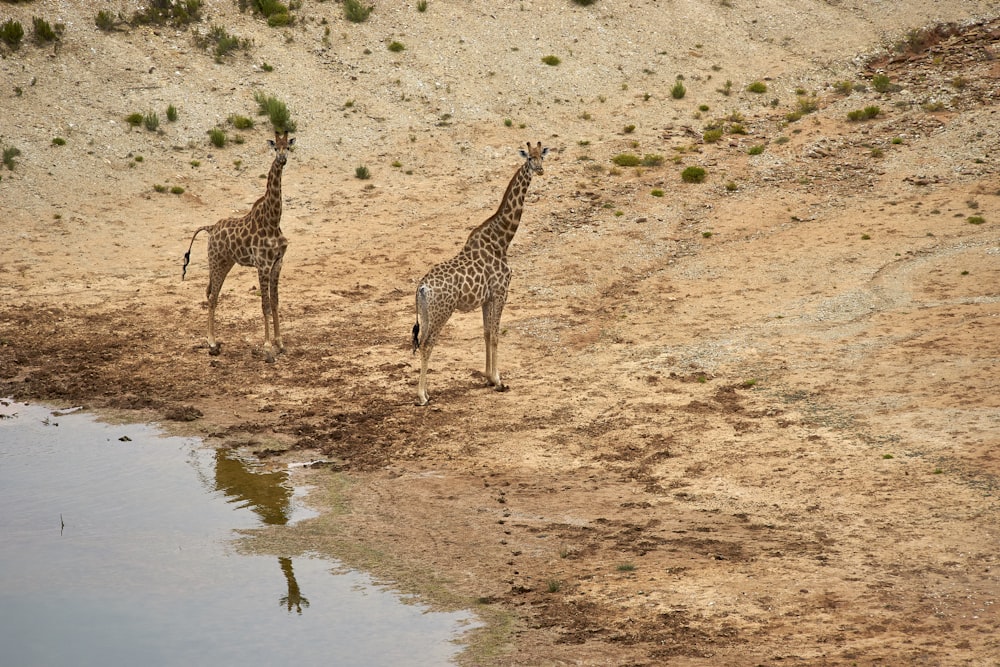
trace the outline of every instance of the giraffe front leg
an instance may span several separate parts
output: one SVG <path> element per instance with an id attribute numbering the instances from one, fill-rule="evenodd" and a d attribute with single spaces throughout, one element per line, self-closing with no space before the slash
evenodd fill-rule
<path id="1" fill-rule="evenodd" d="M 285 348 L 283 344 L 280 332 L 278 309 L 278 284 L 281 267 L 281 260 L 279 260 L 275 267 L 270 283 L 271 295 L 270 303 L 271 307 L 273 323 L 273 339 L 274 345 L 278 353 L 281 354 L 285 352 Z"/>
<path id="2" fill-rule="evenodd" d="M 497 355 L 500 331 L 500 319 L 503 303 L 488 302 L 483 305 L 485 350 L 486 354 L 486 368 L 485 372 L 487 384 L 500 392 L 506 391 L 510 388 L 502 383 L 497 362 Z"/>
<path id="3" fill-rule="evenodd" d="M 258 269 L 262 309 L 263 313 L 264 333 L 263 353 L 267 363 L 272 363 L 276 360 L 272 349 L 271 336 L 271 319 L 272 311 L 270 281 L 270 273 L 262 267 Z"/>

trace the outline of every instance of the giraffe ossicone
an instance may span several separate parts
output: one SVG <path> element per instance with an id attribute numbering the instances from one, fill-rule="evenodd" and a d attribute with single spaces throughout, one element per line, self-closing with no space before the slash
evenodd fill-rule
<path id="1" fill-rule="evenodd" d="M 416 291 L 416 323 L 412 330 L 413 351 L 420 351 L 421 359 L 417 404 L 426 405 L 429 400 L 427 389 L 427 374 L 429 359 L 438 335 L 455 310 L 467 312 L 477 307 L 482 308 L 486 354 L 486 382 L 498 391 L 507 391 L 498 371 L 497 358 L 501 316 L 506 300 L 511 273 L 506 257 L 508 248 L 517 230 L 522 215 L 525 197 L 533 175 L 543 173 L 543 158 L 549 151 L 539 142 L 533 146 L 528 141 L 527 150 L 521 149 L 519 154 L 526 159 L 511 179 L 496 212 L 471 232 L 462 250 L 454 257 L 433 267 L 421 280 Z"/>
<path id="2" fill-rule="evenodd" d="M 242 217 L 223 219 L 212 225 L 200 227 L 195 231 L 184 257 L 182 280 L 185 276 L 195 238 L 203 231 L 208 232 L 209 281 L 206 290 L 208 302 L 208 342 L 210 355 L 219 355 L 222 344 L 215 339 L 215 313 L 222 284 L 234 264 L 257 268 L 264 321 L 264 341 L 263 350 L 266 361 L 274 362 L 274 347 L 280 353 L 285 350 L 280 333 L 278 310 L 278 284 L 287 242 L 280 229 L 282 209 L 281 180 L 289 149 L 296 141 L 285 132 L 275 132 L 274 138 L 267 143 L 276 153 L 268 174 L 265 194 L 254 203 L 250 211 Z"/>

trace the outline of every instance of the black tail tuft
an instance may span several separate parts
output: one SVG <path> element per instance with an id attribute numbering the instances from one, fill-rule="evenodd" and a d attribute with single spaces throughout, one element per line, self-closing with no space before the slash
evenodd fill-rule
<path id="1" fill-rule="evenodd" d="M 412 329 L 412 340 L 413 350 L 414 354 L 420 347 L 419 338 L 419 333 L 420 327 L 419 322 L 415 323 Z"/>
<path id="2" fill-rule="evenodd" d="M 184 256 L 184 262 L 182 268 L 182 281 L 186 275 L 186 269 L 189 263 L 190 259 L 190 254 L 191 250 L 189 249 Z"/>

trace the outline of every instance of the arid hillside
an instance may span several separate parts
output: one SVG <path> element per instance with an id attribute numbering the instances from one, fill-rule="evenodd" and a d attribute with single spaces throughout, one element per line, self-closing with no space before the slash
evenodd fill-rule
<path id="1" fill-rule="evenodd" d="M 161 422 L 169 429 L 256 454 L 275 468 L 309 461 L 293 473 L 323 514 L 301 524 L 249 533 L 240 548 L 283 555 L 326 553 L 443 607 L 474 608 L 485 625 L 465 636 L 468 665 L 995 665 L 1000 658 L 1000 486 L 1000 14 L 994 1 L 725 0 L 378 2 L 363 22 L 348 21 L 344 2 L 301 0 L 277 24 L 235 0 L 205 0 L 195 12 L 157 16 L 136 2 L 0 1 L 0 230 L 0 396 L 78 405 L 119 418 Z M 500 330 L 499 368 L 509 392 L 486 388 L 480 311 L 453 315 L 430 359 L 430 405 L 415 406 L 419 357 L 410 350 L 416 284 L 431 266 L 457 254 L 470 230 L 495 212 L 527 142 L 549 148 L 507 257 L 514 275 Z M 246 212 L 265 191 L 274 117 L 257 113 L 267 97 L 284 109 L 296 140 L 282 177 L 282 230 L 289 243 L 279 286 L 285 354 L 266 364 L 256 271 L 237 266 L 225 281 L 216 319 L 222 354 L 207 351 L 207 238 L 198 236 L 182 281 L 182 261 L 195 228 Z"/>

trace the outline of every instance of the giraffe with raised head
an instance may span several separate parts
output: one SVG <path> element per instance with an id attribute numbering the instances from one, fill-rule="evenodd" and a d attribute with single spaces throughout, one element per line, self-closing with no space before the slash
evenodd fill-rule
<path id="1" fill-rule="evenodd" d="M 517 230 L 522 215 L 525 197 L 533 175 L 543 173 L 542 159 L 549 151 L 538 142 L 534 147 L 528 142 L 528 150 L 521 149 L 519 154 L 527 160 L 518 169 L 509 183 L 497 211 L 472 231 L 458 255 L 433 267 L 421 280 L 416 291 L 416 322 L 412 331 L 413 350 L 421 352 L 421 366 L 418 390 L 418 405 L 426 405 L 429 399 L 426 378 L 430 356 L 438 335 L 455 310 L 467 312 L 477 307 L 482 308 L 486 356 L 486 382 L 498 391 L 505 391 L 497 366 L 497 352 L 502 311 L 505 305 L 511 273 L 506 257 L 508 248 Z"/>
<path id="2" fill-rule="evenodd" d="M 215 356 L 221 353 L 221 343 L 215 339 L 215 312 L 223 282 L 234 264 L 257 268 L 264 321 L 264 355 L 267 362 L 274 362 L 274 347 L 279 353 L 284 352 L 279 326 L 278 305 L 278 283 L 287 241 L 280 229 L 282 209 L 281 180 L 290 147 L 294 145 L 295 139 L 276 131 L 274 139 L 267 142 L 276 154 L 268 174 L 265 194 L 254 203 L 250 211 L 241 217 L 223 219 L 213 225 L 203 226 L 195 231 L 184 257 L 182 281 L 190 260 L 191 248 L 197 235 L 206 230 L 209 234 L 208 248 L 209 278 L 206 294 L 208 301 L 208 336 L 209 354 Z"/>

